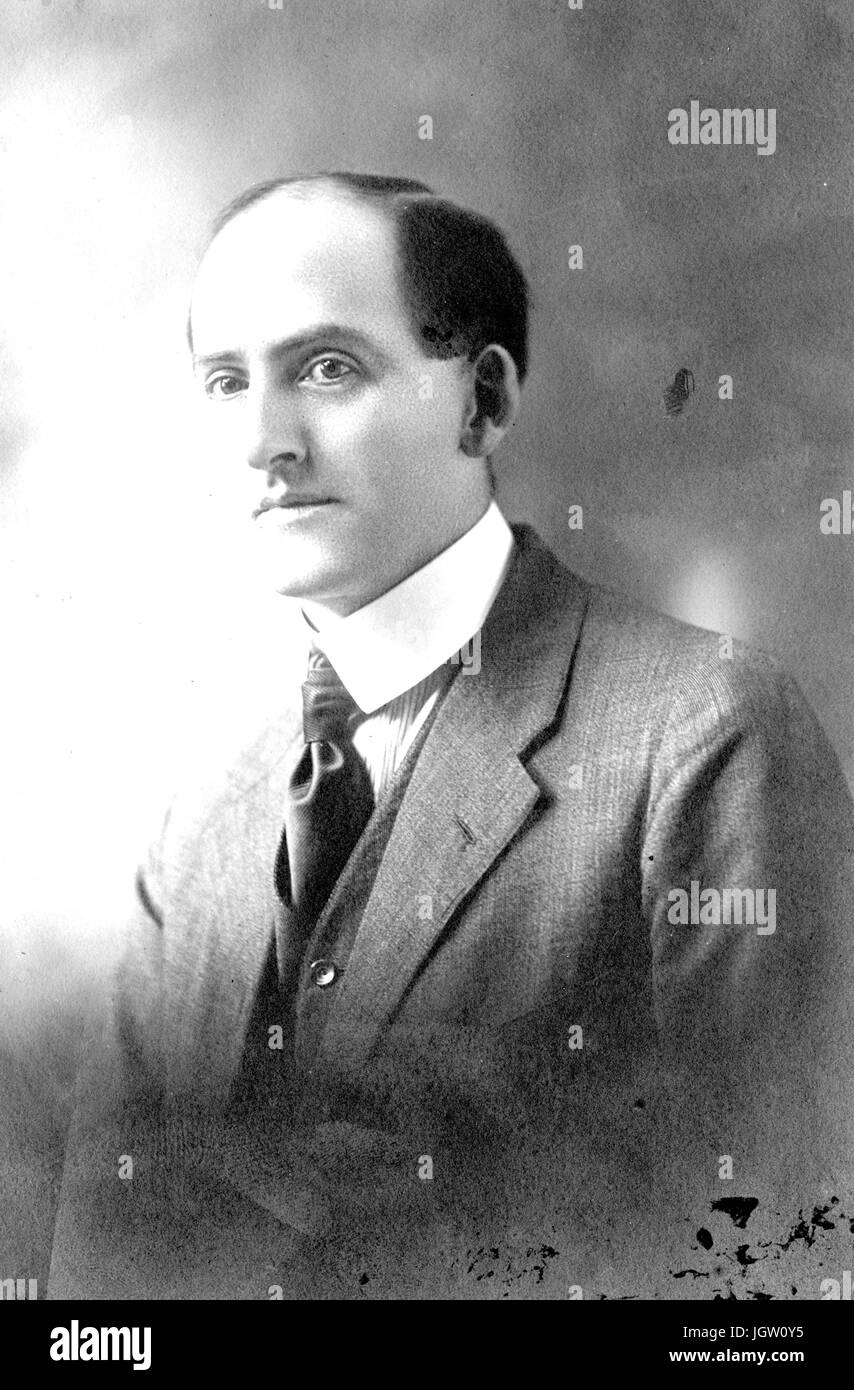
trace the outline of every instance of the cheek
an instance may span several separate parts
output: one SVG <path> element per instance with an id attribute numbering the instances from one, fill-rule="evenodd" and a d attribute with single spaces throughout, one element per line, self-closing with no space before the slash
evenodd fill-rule
<path id="1" fill-rule="evenodd" d="M 436 455 L 456 448 L 458 441 L 458 407 L 433 390 L 432 383 L 427 382 L 421 386 L 404 387 L 391 392 L 368 392 L 338 407 L 317 411 L 308 425 L 310 437 L 321 448 L 357 451 L 363 461 L 369 458 L 400 460 L 401 456 Z"/>

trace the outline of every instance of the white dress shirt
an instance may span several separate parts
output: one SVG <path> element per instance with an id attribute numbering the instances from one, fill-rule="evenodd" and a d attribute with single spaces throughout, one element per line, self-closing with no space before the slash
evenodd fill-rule
<path id="1" fill-rule="evenodd" d="M 356 728 L 353 741 L 367 767 L 378 801 L 439 696 L 447 663 L 480 632 L 508 570 L 514 542 L 510 527 L 494 499 L 480 519 L 470 530 L 417 571 L 374 600 L 345 617 L 328 617 L 316 630 L 306 617 L 306 665 L 311 641 L 322 650 L 366 718 Z"/>

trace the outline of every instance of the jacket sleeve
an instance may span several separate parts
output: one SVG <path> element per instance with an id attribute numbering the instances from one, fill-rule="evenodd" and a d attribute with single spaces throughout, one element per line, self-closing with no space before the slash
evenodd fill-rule
<path id="1" fill-rule="evenodd" d="M 729 1155 L 737 1190 L 762 1192 L 779 1207 L 817 1204 L 851 1185 L 852 1064 L 854 828 L 851 798 L 834 752 L 794 681 L 758 654 L 744 653 L 731 662 L 697 664 L 674 674 L 668 716 L 652 773 L 643 847 L 643 896 L 651 938 L 655 1010 L 681 1135 L 718 1183 L 718 1164 Z"/>
<path id="2" fill-rule="evenodd" d="M 139 1230 L 139 1217 L 150 1213 L 151 1179 L 156 1167 L 146 1134 L 156 1133 L 161 1123 L 163 1072 L 158 1063 L 160 992 L 162 963 L 161 852 L 169 820 L 169 813 L 136 874 L 134 906 L 126 925 L 121 961 L 99 1011 L 88 1027 L 78 1068 L 54 1230 L 48 1291 L 49 1298 L 158 1296 L 136 1282 L 130 1229 Z"/>

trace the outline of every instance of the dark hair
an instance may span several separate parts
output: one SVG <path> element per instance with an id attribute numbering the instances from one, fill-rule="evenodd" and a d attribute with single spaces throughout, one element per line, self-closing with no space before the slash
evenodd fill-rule
<path id="1" fill-rule="evenodd" d="M 485 217 L 438 196 L 427 186 L 414 180 L 346 172 L 330 172 L 271 179 L 248 188 L 225 207 L 214 220 L 205 250 L 229 221 L 282 188 L 310 191 L 323 184 L 342 189 L 362 201 L 378 204 L 388 212 L 396 232 L 402 291 L 414 328 L 428 356 L 439 358 L 466 356 L 471 361 L 492 341 L 504 346 L 514 360 L 520 381 L 524 380 L 528 364 L 528 288 L 524 274 L 499 229 Z"/>

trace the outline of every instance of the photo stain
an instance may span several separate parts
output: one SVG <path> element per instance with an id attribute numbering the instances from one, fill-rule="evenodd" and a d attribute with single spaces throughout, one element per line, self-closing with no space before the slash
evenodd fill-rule
<path id="1" fill-rule="evenodd" d="M 694 393 L 695 387 L 693 371 L 682 366 L 676 373 L 673 383 L 664 392 L 663 399 L 667 415 L 672 417 L 680 415 L 683 411 L 690 397 Z"/>
<path id="2" fill-rule="evenodd" d="M 809 1216 L 804 1210 L 799 1211 L 795 1220 L 786 1220 L 777 1212 L 781 1228 L 777 1238 L 741 1244 L 729 1250 L 723 1249 L 719 1238 L 713 1266 L 705 1270 L 691 1267 L 670 1270 L 673 1279 L 716 1279 L 717 1287 L 708 1291 L 711 1298 L 770 1300 L 777 1296 L 765 1288 L 748 1285 L 747 1281 L 751 1274 L 751 1266 L 761 1266 L 767 1262 L 775 1263 L 794 1247 L 804 1249 L 815 1246 L 820 1237 L 828 1238 L 828 1233 L 840 1232 L 853 1221 L 842 1209 L 839 1198 L 834 1196 L 824 1205 L 814 1205 Z M 759 1204 L 757 1199 L 732 1197 L 712 1201 L 709 1210 L 721 1212 L 730 1218 L 737 1228 L 744 1229 Z M 696 1231 L 694 1251 L 701 1249 L 709 1253 L 715 1244 L 712 1234 L 705 1226 Z M 797 1295 L 797 1286 L 790 1284 L 792 1296 Z"/>
<path id="3" fill-rule="evenodd" d="M 734 1224 L 739 1228 L 744 1229 L 752 1213 L 758 1205 L 758 1199 L 750 1198 L 727 1197 L 712 1202 L 711 1207 L 712 1211 L 720 1211 L 730 1216 Z"/>

